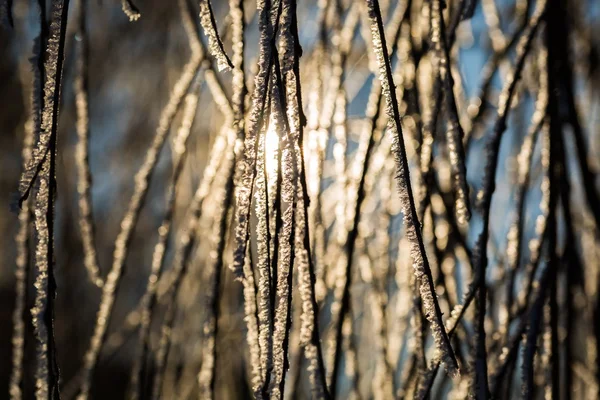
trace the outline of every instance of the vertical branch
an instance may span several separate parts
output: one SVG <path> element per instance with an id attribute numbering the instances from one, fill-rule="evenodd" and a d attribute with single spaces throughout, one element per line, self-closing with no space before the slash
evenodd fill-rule
<path id="1" fill-rule="evenodd" d="M 562 167 L 557 152 L 563 150 L 558 146 L 560 142 L 561 128 L 556 83 L 553 69 L 556 55 L 549 39 L 554 35 L 548 31 L 552 31 L 553 25 L 550 15 L 557 11 L 553 10 L 548 12 L 547 24 L 545 28 L 548 53 L 546 58 L 547 62 L 548 82 L 547 86 L 548 94 L 547 110 L 549 123 L 548 133 L 544 138 L 544 157 L 547 157 L 548 175 L 542 188 L 544 194 L 548 199 L 548 215 L 546 220 L 547 238 L 547 261 L 546 270 L 547 280 L 542 287 L 547 294 L 552 307 L 552 297 L 556 297 L 557 259 L 556 255 L 557 237 L 557 230 L 556 209 L 560 193 L 559 186 Z M 534 395 L 534 358 L 537 346 L 537 337 L 539 333 L 545 300 L 543 295 L 536 300 L 530 314 L 530 319 L 524 351 L 522 369 L 522 393 L 525 399 Z M 557 355 L 553 353 L 552 357 L 557 363 Z M 553 382 L 554 389 L 560 382 Z M 553 344 L 552 353 L 556 349 Z"/>
<path id="2" fill-rule="evenodd" d="M 353 326 L 353 318 L 352 311 L 350 308 L 342 324 L 343 335 L 342 340 L 342 347 L 345 354 L 345 373 L 348 379 L 351 383 L 351 387 L 348 394 L 349 398 L 360 399 L 359 387 L 360 379 L 357 349 Z"/>
<path id="3" fill-rule="evenodd" d="M 465 156 L 463 146 L 463 141 L 464 133 L 460 123 L 454 93 L 454 82 L 450 68 L 450 46 L 446 40 L 445 27 L 442 8 L 439 0 L 435 0 L 431 2 L 432 24 L 432 42 L 436 45 L 439 58 L 439 73 L 445 89 L 444 94 L 448 119 L 448 126 L 446 132 L 446 139 L 450 161 L 450 165 L 452 176 L 452 182 L 455 194 L 455 209 L 459 223 L 464 224 L 470 219 L 469 200 L 468 202 L 469 189 L 466 180 Z M 463 0 L 460 4 L 464 4 Z"/>
<path id="4" fill-rule="evenodd" d="M 371 88 L 366 111 L 370 127 L 364 131 L 354 158 L 357 168 L 354 186 L 349 188 L 348 195 L 349 213 L 344 220 L 350 222 L 349 226 L 341 227 L 341 233 L 338 238 L 341 249 L 340 256 L 336 261 L 336 275 L 333 296 L 333 302 L 331 307 L 333 328 L 329 342 L 328 359 L 332 365 L 328 372 L 328 379 L 330 383 L 330 391 L 332 396 L 336 395 L 338 379 L 342 353 L 343 324 L 350 307 L 350 288 L 352 284 L 352 268 L 364 200 L 367 194 L 366 185 L 367 176 L 375 144 L 380 140 L 381 131 L 378 126 L 378 122 L 381 116 L 382 88 L 380 81 L 375 80 Z M 392 16 L 391 35 L 393 39 L 392 51 L 396 50 L 398 38 L 401 32 L 402 23 L 407 16 L 407 8 L 397 8 Z"/>
<path id="5" fill-rule="evenodd" d="M 244 278 L 243 268 L 245 264 L 246 250 L 249 237 L 249 223 L 252 193 L 256 174 L 256 154 L 258 142 L 257 132 L 261 128 L 268 89 L 272 62 L 272 43 L 274 39 L 274 30 L 270 23 L 271 2 L 267 0 L 260 0 L 257 5 L 259 17 L 259 29 L 260 33 L 259 48 L 258 72 L 255 78 L 255 84 L 252 96 L 252 104 L 244 141 L 244 151 L 241 157 L 239 171 L 236 177 L 236 198 L 237 206 L 235 216 L 236 226 L 234 258 L 231 268 L 237 278 Z"/>
<path id="6" fill-rule="evenodd" d="M 246 337 L 248 344 L 250 356 L 252 392 L 256 393 L 260 391 L 260 388 L 263 383 L 263 372 L 261 364 L 261 351 L 259 343 L 257 307 L 256 296 L 256 286 L 254 278 L 254 271 L 251 262 L 251 257 L 247 255 L 244 270 L 245 278 L 243 279 L 244 311 L 245 316 L 244 318 L 247 328 L 247 333 Z"/>
<path id="7" fill-rule="evenodd" d="M 543 308 L 548 284 L 547 279 L 543 283 L 542 288 L 529 313 L 530 315 L 529 328 L 526 337 L 526 344 L 523 351 L 522 378 L 522 394 L 523 398 L 530 398 L 534 395 L 533 391 L 534 387 L 534 374 L 533 368 L 534 358 L 536 351 L 537 343 L 537 339 L 542 322 Z M 549 252 L 554 250 L 549 248 Z"/>
<path id="8" fill-rule="evenodd" d="M 272 369 L 273 310 L 274 308 L 272 292 L 274 284 L 271 280 L 271 257 L 269 245 L 269 231 L 268 216 L 269 212 L 267 195 L 266 146 L 266 130 L 272 129 L 271 124 L 276 122 L 271 119 L 268 126 L 261 130 L 258 149 L 256 170 L 255 214 L 257 218 L 256 234 L 258 282 L 259 326 L 259 343 L 261 351 L 261 368 L 263 372 L 263 385 L 268 384 L 269 376 Z M 267 388 L 260 389 L 264 392 Z"/>
<path id="9" fill-rule="evenodd" d="M 233 183 L 235 162 L 233 151 L 229 151 L 226 155 L 225 174 L 220 176 L 219 186 L 222 186 L 217 202 L 220 206 L 217 212 L 213 236 L 216 239 L 206 272 L 207 276 L 208 289 L 206 293 L 206 306 L 208 314 L 203 324 L 204 341 L 201 361 L 201 367 L 198 378 L 200 397 L 204 399 L 215 399 L 215 389 L 217 354 L 217 337 L 218 331 L 220 290 L 224 251 L 227 243 L 227 236 L 228 218 L 233 197 Z"/>
<path id="10" fill-rule="evenodd" d="M 12 367 L 9 385 L 9 393 L 12 400 L 21 400 L 23 393 L 22 388 L 25 335 L 25 315 L 28 274 L 30 259 L 29 254 L 30 250 L 29 231 L 31 224 L 31 216 L 30 201 L 25 201 L 18 214 L 19 226 L 15 241 L 16 246 L 15 291 L 15 304 L 12 317 L 13 326 L 12 341 Z M 22 153 L 22 167 L 24 171 L 31 157 L 35 138 L 34 135 L 36 127 L 39 128 L 40 109 L 36 107 L 35 99 L 31 104 L 31 115 L 25 124 Z M 41 84 L 39 70 L 34 67 L 34 78 L 30 97 L 35 98 L 35 93 Z"/>
<path id="11" fill-rule="evenodd" d="M 555 63 L 551 66 L 556 69 L 556 89 L 560 91 L 562 102 L 561 107 L 566 107 L 567 115 L 565 121 L 571 126 L 575 146 L 577 163 L 581 174 L 583 187 L 586 201 L 594 219 L 596 229 L 600 230 L 600 198 L 598 194 L 597 177 L 597 172 L 589 165 L 587 148 L 589 147 L 585 140 L 585 133 L 580 123 L 575 100 L 575 93 L 572 58 L 570 46 L 572 46 L 571 37 L 577 29 L 577 26 L 572 26 L 573 22 L 569 16 L 569 9 L 576 6 L 563 1 L 553 2 L 553 8 L 560 11 L 554 18 L 553 25 L 557 31 L 553 33 L 553 45 L 556 49 Z"/>
<path id="12" fill-rule="evenodd" d="M 393 369 L 388 360 L 388 350 L 389 346 L 388 339 L 387 313 L 389 305 L 389 297 L 387 291 L 387 283 L 391 268 L 390 257 L 390 238 L 392 218 L 388 208 L 392 192 L 393 181 L 388 170 L 393 170 L 393 162 L 391 168 L 387 167 L 385 173 L 386 179 L 382 183 L 383 187 L 380 192 L 381 203 L 380 204 L 381 209 L 376 235 L 380 236 L 377 243 L 375 264 L 373 270 L 371 299 L 372 305 L 372 316 L 374 321 L 373 332 L 375 339 L 377 351 L 377 361 L 373 383 L 373 393 L 377 399 L 384 399 L 393 398 Z M 386 180 L 389 175 L 389 181 Z"/>
<path id="13" fill-rule="evenodd" d="M 518 184 L 515 196 L 515 215 L 512 223 L 509 229 L 507 240 L 508 281 L 507 282 L 506 319 L 509 323 L 511 319 L 511 310 L 513 303 L 514 285 L 518 267 L 523 250 L 524 235 L 525 205 L 525 198 L 530 179 L 533 154 L 534 147 L 545 116 L 547 112 L 548 97 L 547 88 L 547 73 L 545 65 L 540 65 L 540 89 L 535 104 L 535 111 L 532 117 L 532 121 L 517 158 L 518 162 Z M 539 64 L 546 64 L 547 52 L 543 47 L 539 52 L 538 61 Z M 508 334 L 508 328 L 505 333 Z"/>
<path id="14" fill-rule="evenodd" d="M 296 3 L 292 0 L 283 0 L 281 4 L 281 35 L 280 39 L 281 59 L 280 71 L 275 71 L 272 95 L 274 118 L 282 121 L 281 125 L 284 129 L 281 154 L 281 206 L 286 208 L 282 212 L 283 223 L 281 229 L 279 252 L 279 264 L 277 278 L 277 303 L 275 311 L 275 318 L 273 348 L 273 379 L 269 392 L 271 398 L 280 399 L 285 391 L 285 376 L 289 368 L 288 349 L 291 321 L 292 292 L 291 288 L 295 258 L 295 234 L 297 222 L 295 214 L 297 208 L 298 170 L 299 162 L 295 147 L 301 134 L 301 103 L 296 92 L 298 83 L 294 74 L 299 58 L 299 44 L 297 40 Z M 308 320 L 304 318 L 305 322 L 301 325 L 301 343 L 304 344 L 308 332 L 311 328 L 307 326 Z M 306 282 L 306 270 L 300 272 L 300 280 Z M 306 301 L 308 296 L 305 288 L 301 290 L 301 297 Z M 287 120 L 283 110 L 284 106 L 287 113 Z M 307 265 L 301 262 L 304 270 Z"/>
<path id="15" fill-rule="evenodd" d="M 167 191 L 166 211 L 161 225 L 158 229 L 158 240 L 154 248 L 149 276 L 147 281 L 146 290 L 140 301 L 140 323 L 138 333 L 138 342 L 130 379 L 130 396 L 133 400 L 144 396 L 146 385 L 144 378 L 146 371 L 146 362 L 149 351 L 149 336 L 153 311 L 156 303 L 156 294 L 158 287 L 158 282 L 162 275 L 172 223 L 178 186 L 187 153 L 187 144 L 193 122 L 196 115 L 198 102 L 198 92 L 200 88 L 200 78 L 197 77 L 185 98 L 180 127 L 173 141 L 173 176 Z M 179 7 L 184 29 L 187 35 L 189 44 L 193 52 L 201 52 L 200 42 L 197 38 L 195 25 L 192 20 L 191 13 L 185 0 L 179 0 Z"/>
<path id="16" fill-rule="evenodd" d="M 280 92 L 281 81 L 277 79 L 273 86 L 272 100 L 275 104 L 273 118 L 284 120 L 282 126 L 285 127 L 282 143 L 283 147 L 281 164 L 282 172 L 281 203 L 285 208 L 282 214 L 283 224 L 281 228 L 279 250 L 279 262 L 276 286 L 276 303 L 274 319 L 273 345 L 273 374 L 269 390 L 269 398 L 280 399 L 284 392 L 285 375 L 289 367 L 288 358 L 288 350 L 289 332 L 291 325 L 291 283 L 293 274 L 294 256 L 294 218 L 296 186 L 297 182 L 292 135 L 285 122 L 285 117 L 281 109 Z M 282 34 L 283 48 L 290 42 L 286 42 L 289 29 L 286 23 L 289 18 L 289 7 L 286 3 L 282 8 L 282 19 L 284 20 Z"/>
<path id="17" fill-rule="evenodd" d="M 487 292 L 486 288 L 487 246 L 489 234 L 490 213 L 492 196 L 495 190 L 495 178 L 499 156 L 501 139 L 506 128 L 506 122 L 517 84 L 524 66 L 526 57 L 529 52 L 534 37 L 546 8 L 547 1 L 543 0 L 538 4 L 535 12 L 530 21 L 526 31 L 520 40 L 517 52 L 516 63 L 506 83 L 500 96 L 500 103 L 497 117 L 492 134 L 488 141 L 486 149 L 487 159 L 484 171 L 483 188 L 478 197 L 483 216 L 483 229 L 477 241 L 474 252 L 474 265 L 478 283 L 478 295 L 476 299 L 477 323 L 475 357 L 474 365 L 472 369 L 475 374 L 474 382 L 478 399 L 484 399 L 489 397 L 487 370 L 486 334 L 484 325 L 486 310 Z"/>
<path id="18" fill-rule="evenodd" d="M 244 142 L 244 126 L 245 100 L 247 93 L 244 68 L 244 54 L 245 44 L 244 40 L 245 24 L 244 0 L 230 0 L 233 50 L 232 59 L 233 68 L 232 77 L 233 94 L 232 98 L 233 108 L 233 128 L 236 132 L 236 161 L 242 157 L 240 153 Z M 262 376 L 261 354 L 258 337 L 258 325 L 256 295 L 256 287 L 254 279 L 254 272 L 250 257 L 246 255 L 246 260 L 244 264 L 242 281 L 243 287 L 245 321 L 247 328 L 247 341 L 249 346 L 252 390 L 256 394 L 263 382 Z"/>
<path id="19" fill-rule="evenodd" d="M 255 83 L 252 98 L 252 104 L 244 141 L 244 151 L 240 158 L 240 166 L 237 170 L 236 181 L 236 196 L 237 206 L 235 214 L 236 225 L 235 232 L 235 243 L 232 269 L 236 278 L 245 280 L 244 271 L 246 252 L 249 239 L 249 222 L 251 203 L 251 199 L 257 172 L 257 148 L 259 136 L 257 134 L 263 125 L 264 115 L 273 63 L 273 54 L 276 29 L 280 8 L 277 6 L 275 24 L 271 21 L 272 5 L 269 0 L 260 0 L 257 5 L 259 17 L 259 49 L 258 72 L 255 78 Z M 259 305 L 259 343 L 261 350 L 261 367 L 263 376 L 261 392 L 265 390 L 264 386 L 268 384 L 266 377 L 269 373 L 267 363 L 268 358 L 265 346 L 268 341 L 268 331 L 265 337 L 265 316 L 270 312 L 265 307 L 265 296 L 269 292 L 262 289 L 263 285 L 259 282 L 260 301 L 264 304 Z M 267 263 L 267 267 L 271 264 Z"/>
<path id="20" fill-rule="evenodd" d="M 158 239 L 153 251 L 151 267 L 146 286 L 146 290 L 140 301 L 140 324 L 138 332 L 138 346 L 132 369 L 130 383 L 130 399 L 136 399 L 143 396 L 144 388 L 145 361 L 149 351 L 149 336 L 152 311 L 156 303 L 156 294 L 159 279 L 162 275 L 171 229 L 179 183 L 187 152 L 187 143 L 197 110 L 199 85 L 198 79 L 186 97 L 182 117 L 181 125 L 174 139 L 173 150 L 173 175 L 172 180 L 167 189 L 166 211 L 158 231 Z"/>
<path id="21" fill-rule="evenodd" d="M 362 206 L 365 198 L 365 181 L 375 141 L 376 124 L 380 114 L 381 94 L 381 85 L 375 81 L 369 99 L 367 111 L 370 116 L 370 129 L 363 134 L 355 158 L 357 165 L 363 169 L 359 171 L 356 185 L 352 190 L 349 202 L 351 206 L 347 220 L 351 222 L 350 229 L 345 229 L 342 236 L 340 257 L 336 261 L 336 270 L 335 287 L 333 293 L 333 302 L 331 306 L 332 318 L 331 324 L 333 328 L 329 342 L 328 357 L 329 368 L 328 379 L 332 396 L 336 397 L 339 368 L 341 363 L 342 351 L 343 322 L 350 307 L 350 289 L 352 282 L 352 262 L 355 251 Z"/>
<path id="22" fill-rule="evenodd" d="M 58 129 L 58 121 L 66 29 L 69 0 L 55 0 L 51 2 L 50 24 L 46 32 L 45 23 L 45 4 L 41 2 L 41 45 L 44 51 L 38 62 L 44 62 L 39 75 L 43 80 L 43 97 L 36 101 L 36 105 L 41 105 L 41 118 L 37 119 L 34 114 L 34 121 L 40 124 L 34 128 L 40 133 L 37 146 L 31 161 L 38 164 L 34 164 L 36 172 L 30 175 L 33 179 L 37 178 L 34 203 L 35 243 L 35 303 L 31 311 L 36 342 L 37 361 L 36 374 L 36 399 L 59 398 L 59 376 L 54 339 L 54 304 L 56 293 L 56 285 L 54 277 L 54 204 L 56 189 L 56 148 Z M 22 195 L 25 200 L 30 189 L 26 188 Z M 23 177 L 27 183 L 27 170 Z"/>
<path id="23" fill-rule="evenodd" d="M 151 382 L 153 399 L 159 398 L 161 393 L 161 387 L 171 342 L 171 334 L 176 315 L 177 299 L 182 283 L 188 271 L 194 247 L 197 241 L 199 225 L 204 203 L 210 192 L 219 174 L 219 169 L 228 173 L 232 173 L 234 133 L 230 128 L 224 127 L 216 138 L 202 179 L 191 201 L 186 220 L 186 224 L 180 237 L 175 252 L 172 265 L 172 281 L 166 293 L 167 311 L 163 319 L 158 350 L 155 358 L 154 375 Z M 219 179 L 226 179 L 221 175 Z"/>
<path id="24" fill-rule="evenodd" d="M 302 302 L 302 310 L 301 343 L 304 347 L 305 356 L 310 364 L 308 370 L 312 396 L 316 399 L 330 399 L 325 380 L 325 375 L 318 323 L 318 309 L 315 293 L 315 272 L 310 250 L 310 238 L 308 220 L 308 208 L 309 202 L 303 148 L 305 117 L 303 112 L 300 79 L 299 61 L 302 53 L 299 41 L 295 0 L 285 0 L 286 10 L 286 16 L 282 70 L 282 78 L 285 85 L 286 112 L 290 135 L 289 152 L 296 165 L 288 167 L 294 170 L 298 180 L 295 196 L 296 202 L 296 215 L 293 247 L 298 266 L 300 285 L 299 289 Z"/>
<path id="25" fill-rule="evenodd" d="M 528 17 L 530 9 L 534 0 L 526 0 L 526 5 L 520 9 L 517 9 L 516 22 L 517 27 L 508 42 L 498 51 L 494 51 L 492 55 L 483 67 L 482 72 L 481 83 L 474 98 L 470 103 L 467 110 L 471 120 L 471 130 L 469 133 L 467 141 L 467 150 L 473 138 L 473 131 L 477 124 L 482 118 L 489 104 L 487 100 L 489 92 L 492 87 L 493 82 L 493 78 L 502 60 L 514 46 L 518 43 L 519 39 L 528 25 Z"/>
<path id="26" fill-rule="evenodd" d="M 190 87 L 204 57 L 203 53 L 199 47 L 192 45 L 192 54 L 181 75 L 173 88 L 168 102 L 162 111 L 154 137 L 150 147 L 145 156 L 143 164 L 136 174 L 134 191 L 121 224 L 121 229 L 116 240 L 112 266 L 103 286 L 101 300 L 93 335 L 89 346 L 84 358 L 84 364 L 82 374 L 82 383 L 78 400 L 84 400 L 88 397 L 91 385 L 91 379 L 101 350 L 105 341 L 109 318 L 111 317 L 115 299 L 115 294 L 123 273 L 131 239 L 147 194 L 150 180 L 158 160 L 159 154 L 166 140 L 171 125 L 183 99 Z"/>
<path id="27" fill-rule="evenodd" d="M 87 1 L 83 0 L 79 1 L 78 29 L 75 43 L 76 49 L 76 75 L 74 81 L 77 120 L 76 127 L 78 142 L 76 149 L 77 189 L 79 197 L 78 203 L 79 209 L 79 225 L 81 233 L 84 252 L 84 264 L 91 282 L 101 288 L 104 282 L 100 272 L 96 250 L 91 197 L 91 186 L 92 182 L 89 163 L 89 119 L 88 86 L 88 57 L 87 10 Z"/>
<path id="28" fill-rule="evenodd" d="M 437 347 L 440 351 L 447 370 L 452 375 L 458 374 L 458 365 L 442 321 L 442 314 L 438 303 L 423 241 L 411 186 L 410 175 L 401 124 L 398 105 L 381 17 L 377 0 L 367 0 L 373 42 L 377 57 L 380 70 L 380 78 L 387 105 L 386 110 L 389 119 L 388 124 L 388 129 L 392 138 L 392 150 L 395 160 L 397 173 L 396 178 L 400 193 L 400 198 L 404 215 L 404 221 L 406 228 L 406 233 L 411 245 L 411 256 L 413 260 L 413 266 L 419 282 L 421 296 L 425 307 L 427 319 L 432 323 L 434 339 Z"/>
<path id="29" fill-rule="evenodd" d="M 217 64 L 219 71 L 232 69 L 233 65 L 224 50 L 222 42 L 217 30 L 216 22 L 212 8 L 211 1 L 209 0 L 200 0 L 200 21 L 203 29 L 208 39 L 208 49 L 210 54 L 217 60 Z"/>

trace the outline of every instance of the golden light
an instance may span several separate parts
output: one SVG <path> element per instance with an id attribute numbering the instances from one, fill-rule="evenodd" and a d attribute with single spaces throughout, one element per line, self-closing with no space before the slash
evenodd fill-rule
<path id="1" fill-rule="evenodd" d="M 267 131 L 265 137 L 265 163 L 267 174 L 268 179 L 274 178 L 277 173 L 278 167 L 278 159 L 277 155 L 279 147 L 279 135 L 277 131 L 277 125 L 272 119 L 268 125 Z"/>

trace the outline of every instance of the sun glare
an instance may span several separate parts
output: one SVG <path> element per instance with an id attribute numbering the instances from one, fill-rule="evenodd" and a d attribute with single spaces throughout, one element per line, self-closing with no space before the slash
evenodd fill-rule
<path id="1" fill-rule="evenodd" d="M 277 173 L 278 162 L 277 157 L 277 152 L 279 148 L 279 136 L 276 129 L 276 125 L 272 120 L 269 124 L 266 134 L 265 141 L 265 152 L 267 176 L 270 177 Z"/>

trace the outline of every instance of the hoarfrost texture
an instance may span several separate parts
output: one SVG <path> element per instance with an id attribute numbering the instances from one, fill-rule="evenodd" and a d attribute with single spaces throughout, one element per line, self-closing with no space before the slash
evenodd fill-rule
<path id="1" fill-rule="evenodd" d="M 599 92 L 597 8 L 584 0 L 450 0 L 277 0 L 79 1 L 69 7 L 68 0 L 30 2 L 0 1 L 3 109 L 0 113 L 0 184 L 6 193 L 16 189 L 14 215 L 0 214 L 0 227 L 7 233 L 0 249 L 8 274 L 0 275 L 5 305 L 13 307 L 0 322 L 12 329 L 2 346 L 3 389 L 12 400 L 116 398 L 141 399 L 378 399 L 599 398 L 600 356 L 598 137 Z"/>

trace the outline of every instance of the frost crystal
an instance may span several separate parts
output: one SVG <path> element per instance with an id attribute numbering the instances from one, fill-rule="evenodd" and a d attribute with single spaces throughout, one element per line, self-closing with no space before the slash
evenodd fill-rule
<path id="1" fill-rule="evenodd" d="M 84 264 L 91 282 L 100 288 L 104 283 L 100 273 L 95 243 L 95 237 L 93 221 L 91 194 L 91 175 L 89 165 L 89 123 L 87 81 L 88 68 L 87 63 L 88 39 L 86 29 L 86 4 L 82 2 L 79 8 L 79 34 L 80 40 L 75 42 L 77 56 L 76 67 L 76 75 L 74 81 L 77 120 L 76 129 L 79 140 L 76 149 L 77 184 L 79 212 L 79 223 L 84 251 Z"/>
<path id="2" fill-rule="evenodd" d="M 187 152 L 187 143 L 197 109 L 198 99 L 199 82 L 197 81 L 185 99 L 181 125 L 174 139 L 173 148 L 173 178 L 167 190 L 166 212 L 158 231 L 158 240 L 154 248 L 150 273 L 147 282 L 146 290 L 140 301 L 141 318 L 138 334 L 138 346 L 137 353 L 132 370 L 130 382 L 130 395 L 131 399 L 137 399 L 139 394 L 143 392 L 137 387 L 140 383 L 140 375 L 143 369 L 143 365 L 147 356 L 149 335 L 152 314 L 152 310 L 156 302 L 156 294 L 159 279 L 162 275 L 169 237 L 171 230 L 176 196 L 179 182 Z"/>
<path id="3" fill-rule="evenodd" d="M 273 320 L 272 311 L 274 307 L 272 303 L 272 287 L 271 258 L 269 246 L 269 237 L 266 177 L 265 162 L 266 153 L 265 148 L 265 134 L 264 129 L 260 136 L 256 168 L 257 168 L 255 201 L 256 216 L 258 220 L 256 228 L 257 254 L 258 288 L 258 295 L 259 343 L 261 351 L 261 368 L 263 372 L 271 370 L 272 366 L 272 352 Z M 266 381 L 266 376 L 263 376 L 261 380 Z"/>
<path id="4" fill-rule="evenodd" d="M 398 184 L 403 211 L 407 237 L 411 244 L 411 255 L 425 311 L 425 315 L 432 325 L 434 338 L 436 346 L 441 353 L 448 373 L 453 376 L 458 373 L 458 365 L 442 321 L 441 311 L 438 304 L 423 242 L 413 196 L 407 159 L 395 90 L 389 62 L 379 7 L 377 0 L 367 0 L 374 49 L 379 64 L 380 78 L 383 93 L 386 98 L 386 112 L 388 116 L 388 130 L 392 138 L 392 146 L 397 172 L 396 179 Z"/>
<path id="5" fill-rule="evenodd" d="M 267 92 L 271 70 L 272 59 L 271 55 L 272 51 L 271 44 L 274 32 L 269 22 L 269 11 L 266 0 L 260 0 L 257 5 L 260 35 L 259 48 L 258 72 L 255 78 L 255 85 L 252 97 L 252 106 L 250 112 L 244 144 L 244 150 L 238 170 L 236 193 L 237 207 L 235 215 L 236 226 L 235 231 L 235 243 L 233 264 L 231 268 L 237 278 L 243 278 L 243 267 L 245 262 L 246 250 L 249 234 L 249 222 L 252 194 L 256 171 L 256 160 L 257 132 L 262 124 Z"/>
<path id="6" fill-rule="evenodd" d="M 33 328 L 36 341 L 37 364 L 35 374 L 36 398 L 41 399 L 59 397 L 59 372 L 55 353 L 54 332 L 54 304 L 56 293 L 56 284 L 54 278 L 54 202 L 56 187 L 55 169 L 56 165 L 56 148 L 61 84 L 64 53 L 65 35 L 68 11 L 68 1 L 56 0 L 51 2 L 50 23 L 46 37 L 40 36 L 39 57 L 44 61 L 42 69 L 35 72 L 32 113 L 35 132 L 39 132 L 38 141 L 21 180 L 22 200 L 26 199 L 31 186 L 35 181 L 34 217 L 35 237 L 34 278 L 35 296 L 34 305 L 31 310 Z M 43 98 L 37 98 L 40 88 L 38 84 L 43 85 Z M 42 27 L 47 22 L 41 20 Z"/>
<path id="7" fill-rule="evenodd" d="M 17 255 L 16 256 L 15 281 L 15 290 L 16 296 L 12 319 L 13 324 L 12 345 L 12 367 L 9 388 L 9 393 L 12 400 L 20 400 L 22 396 L 21 384 L 23 375 L 23 362 L 25 338 L 25 326 L 24 313 L 26 306 L 27 272 L 30 261 L 29 252 L 29 244 L 28 235 L 31 219 L 30 202 L 28 201 L 23 203 L 21 210 L 19 212 L 19 228 L 15 238 Z M 36 103 L 32 102 L 32 113 L 30 119 L 25 126 L 24 138 L 22 154 L 23 162 L 22 166 L 23 170 L 27 167 L 28 162 L 31 157 L 32 148 L 34 140 L 34 129 L 35 119 L 39 114 L 39 110 L 34 109 Z M 34 86 L 40 82 L 35 79 Z"/>
<path id="8" fill-rule="evenodd" d="M 135 6 L 131 0 L 122 0 L 122 9 L 131 22 L 136 21 L 141 17 L 141 15 L 139 11 L 136 6 Z"/>
<path id="9" fill-rule="evenodd" d="M 135 189 L 129 203 L 127 211 L 121 223 L 121 229 L 116 240 L 112 266 L 103 287 L 100 307 L 98 311 L 97 319 L 92 338 L 84 359 L 82 384 L 78 400 L 88 399 L 92 374 L 97 362 L 98 356 L 104 343 L 109 320 L 114 304 L 114 295 L 121 278 L 125 264 L 129 244 L 143 204 L 147 193 L 150 179 L 158 160 L 158 156 L 166 140 L 169 129 L 186 93 L 190 87 L 202 61 L 202 54 L 197 47 L 193 47 L 191 58 L 186 65 L 179 79 L 173 88 L 168 102 L 162 111 L 155 135 L 141 167 L 135 177 Z"/>
<path id="10" fill-rule="evenodd" d="M 474 389 L 481 397 L 489 394 L 487 376 L 485 319 L 486 301 L 486 290 L 487 246 L 489 233 L 490 213 L 492 196 L 495 190 L 495 179 L 501 141 L 505 129 L 511 102 L 533 39 L 540 24 L 541 17 L 545 11 L 547 2 L 543 1 L 536 5 L 536 9 L 530 21 L 526 31 L 521 38 L 518 46 L 516 62 L 500 95 L 500 101 L 497 117 L 492 135 L 488 140 L 486 151 L 488 155 L 484 171 L 481 205 L 483 216 L 483 229 L 477 241 L 474 251 L 474 260 L 473 265 L 477 275 L 479 290 L 479 294 L 476 300 L 477 328 L 475 339 L 476 355 L 471 369 L 475 374 Z"/>
<path id="11" fill-rule="evenodd" d="M 457 108 L 454 96 L 454 81 L 449 66 L 449 53 L 448 44 L 446 39 L 443 15 L 439 0 L 431 1 L 432 23 L 432 40 L 436 46 L 439 57 L 439 68 L 440 78 L 443 82 L 445 87 L 446 108 L 448 112 L 448 126 L 446 132 L 446 138 L 450 162 L 452 177 L 452 181 L 455 193 L 456 211 L 458 222 L 462 224 L 466 223 L 470 217 L 469 203 L 468 198 L 469 191 L 466 179 L 465 156 L 462 141 L 463 141 L 464 133 L 459 120 Z"/>
<path id="12" fill-rule="evenodd" d="M 217 60 L 218 70 L 220 71 L 225 70 L 229 70 L 233 68 L 232 64 L 225 52 L 220 38 L 218 33 L 215 19 L 210 0 L 200 0 L 200 21 L 203 29 L 208 39 L 208 48 L 211 55 Z"/>

